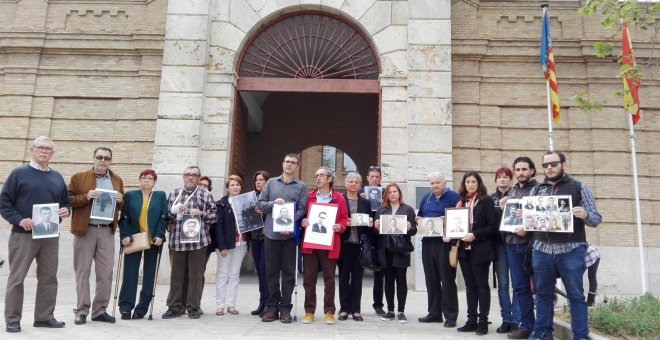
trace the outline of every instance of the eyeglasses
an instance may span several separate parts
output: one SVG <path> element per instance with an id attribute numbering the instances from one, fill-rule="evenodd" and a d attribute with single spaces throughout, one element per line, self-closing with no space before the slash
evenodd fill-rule
<path id="1" fill-rule="evenodd" d="M 315 174 L 314 177 L 314 179 L 316 179 L 322 176 L 329 177 L 329 175 L 323 174 Z"/>
<path id="2" fill-rule="evenodd" d="M 370 166 L 369 169 L 369 171 L 379 171 L 380 173 L 381 168 L 377 166 Z"/>
<path id="3" fill-rule="evenodd" d="M 297 165 L 298 163 L 298 161 L 285 160 L 284 163 L 289 164 Z"/>
<path id="4" fill-rule="evenodd" d="M 555 168 L 553 167 L 557 167 L 560 163 L 560 161 L 555 161 L 553 162 L 543 163 L 541 164 L 542 168 L 546 169 L 550 167 Z"/>
<path id="5" fill-rule="evenodd" d="M 198 174 L 184 173 L 183 176 L 186 177 L 200 177 L 200 175 Z"/>
<path id="6" fill-rule="evenodd" d="M 141 178 L 140 179 L 140 180 L 145 181 L 154 181 L 155 179 L 151 177 L 143 177 Z"/>
<path id="7" fill-rule="evenodd" d="M 54 150 L 53 149 L 53 148 L 45 146 L 39 146 L 37 147 L 33 147 L 33 149 L 43 152 L 48 153 Z"/>
<path id="8" fill-rule="evenodd" d="M 111 161 L 112 159 L 112 157 L 106 156 L 95 156 L 95 159 L 99 161 L 105 160 L 106 161 Z"/>

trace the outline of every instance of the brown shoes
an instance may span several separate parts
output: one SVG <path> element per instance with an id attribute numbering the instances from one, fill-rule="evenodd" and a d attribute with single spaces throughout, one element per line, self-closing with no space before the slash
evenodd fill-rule
<path id="1" fill-rule="evenodd" d="M 289 311 L 281 311 L 280 314 L 280 321 L 283 323 L 292 323 L 293 321 L 292 317 Z"/>
<path id="2" fill-rule="evenodd" d="M 277 312 L 276 312 L 272 310 L 267 310 L 262 317 L 262 322 L 272 322 L 279 319 Z"/>

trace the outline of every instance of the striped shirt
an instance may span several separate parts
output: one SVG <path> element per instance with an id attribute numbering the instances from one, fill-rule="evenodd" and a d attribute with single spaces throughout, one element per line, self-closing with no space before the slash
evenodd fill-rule
<path id="1" fill-rule="evenodd" d="M 207 190 L 197 190 L 189 191 L 182 188 L 177 188 L 170 192 L 168 198 L 169 222 L 168 226 L 169 236 L 169 249 L 176 251 L 187 251 L 198 250 L 211 244 L 211 236 L 209 232 L 210 226 L 217 221 L 216 205 L 212 196 Z M 185 207 L 187 211 L 194 209 L 202 211 L 201 221 L 203 226 L 200 231 L 200 241 L 196 243 L 180 243 L 183 233 L 183 220 L 177 214 L 171 214 L 172 205 L 186 203 Z"/>

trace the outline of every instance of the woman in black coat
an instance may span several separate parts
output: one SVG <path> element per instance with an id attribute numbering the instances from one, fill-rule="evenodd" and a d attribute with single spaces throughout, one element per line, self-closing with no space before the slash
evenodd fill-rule
<path id="1" fill-rule="evenodd" d="M 385 295 L 387 302 L 388 311 L 382 318 L 383 321 L 391 321 L 397 318 L 400 323 L 407 323 L 407 319 L 404 313 L 407 294 L 407 287 L 406 272 L 411 263 L 410 253 L 406 254 L 394 252 L 386 248 L 388 237 L 397 237 L 404 238 L 405 242 L 411 243 L 410 237 L 417 233 L 414 208 L 404 203 L 400 187 L 395 182 L 387 185 L 384 191 L 382 207 L 376 212 L 376 219 L 374 223 L 376 228 L 380 228 L 381 221 L 381 217 L 386 218 L 384 215 L 406 215 L 406 233 L 399 235 L 381 235 L 379 242 L 379 261 L 383 266 L 385 278 Z M 394 303 L 395 281 L 396 285 L 397 300 L 399 304 L 397 311 L 398 315 L 394 315 Z"/>
<path id="2" fill-rule="evenodd" d="M 366 225 L 352 225 L 349 219 L 349 228 L 341 236 L 341 247 L 340 256 L 338 261 L 339 275 L 339 291 L 340 309 L 338 318 L 340 321 L 347 320 L 349 313 L 355 321 L 362 321 L 360 301 L 361 302 L 363 274 L 364 269 L 359 260 L 361 247 L 360 242 L 362 235 L 366 234 L 371 238 L 372 231 L 370 229 L 373 225 L 373 219 L 369 217 L 371 211 L 370 204 L 368 200 L 359 196 L 358 192 L 361 186 L 362 178 L 358 173 L 352 172 L 347 175 L 345 180 L 347 191 L 343 196 L 349 211 L 349 216 L 354 213 L 364 214 L 368 217 L 364 221 Z"/>
<path id="3" fill-rule="evenodd" d="M 458 254 L 461 271 L 465 280 L 468 311 L 468 319 L 465 325 L 456 329 L 460 332 L 471 332 L 476 331 L 476 335 L 485 335 L 488 331 L 488 318 L 491 297 L 488 277 L 490 264 L 495 258 L 495 251 L 492 238 L 497 236 L 497 214 L 491 200 L 487 194 L 487 190 L 479 173 L 475 171 L 467 171 L 463 177 L 460 187 L 459 193 L 461 200 L 458 205 L 469 209 L 470 223 L 469 232 L 461 241 Z"/>

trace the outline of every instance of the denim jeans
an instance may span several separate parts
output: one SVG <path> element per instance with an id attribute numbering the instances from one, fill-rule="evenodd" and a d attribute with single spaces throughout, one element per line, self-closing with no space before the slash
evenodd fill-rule
<path id="1" fill-rule="evenodd" d="M 553 314 L 553 296 L 557 275 L 561 278 L 566 290 L 570 305 L 571 321 L 571 326 L 573 333 L 573 339 L 586 339 L 589 332 L 587 322 L 587 307 L 583 290 L 583 276 L 585 269 L 585 246 L 581 246 L 568 253 L 555 255 L 547 254 L 534 250 L 532 262 L 534 271 L 534 283 L 536 288 L 537 306 L 537 316 L 533 335 L 529 338 L 544 339 L 552 332 Z"/>
<path id="2" fill-rule="evenodd" d="M 534 307 L 533 296 L 530 287 L 530 277 L 524 269 L 523 263 L 528 244 L 507 244 L 507 257 L 511 278 L 511 285 L 513 290 L 514 300 L 517 304 L 520 317 L 520 326 L 530 331 L 534 330 Z"/>
<path id="3" fill-rule="evenodd" d="M 502 319 L 503 322 L 511 323 L 516 325 L 520 323 L 520 312 L 515 294 L 511 297 L 509 293 L 509 266 L 507 258 L 506 245 L 502 244 L 496 246 L 498 259 L 494 264 L 497 279 L 498 295 Z"/>

